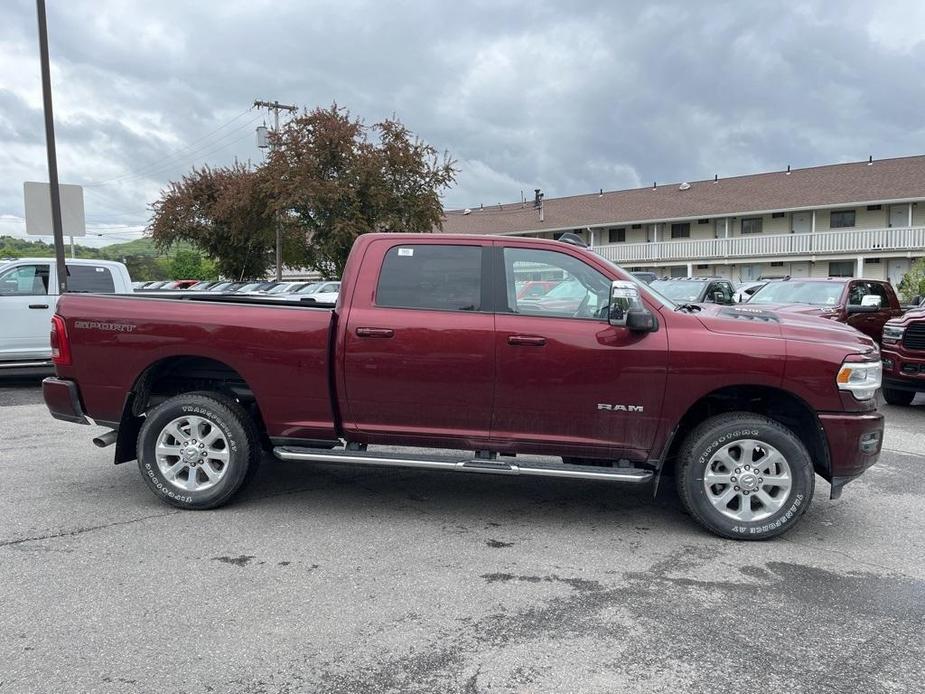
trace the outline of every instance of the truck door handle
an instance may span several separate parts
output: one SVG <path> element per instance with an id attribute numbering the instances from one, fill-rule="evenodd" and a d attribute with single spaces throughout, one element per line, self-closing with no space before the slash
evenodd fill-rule
<path id="1" fill-rule="evenodd" d="M 50 305 L 46 304 L 31 304 L 27 306 L 30 309 L 48 309 Z"/>
<path id="2" fill-rule="evenodd" d="M 390 338 L 394 336 L 394 331 L 391 329 L 383 328 L 361 327 L 356 328 L 356 334 L 358 337 L 379 338 Z"/>
<path id="3" fill-rule="evenodd" d="M 544 346 L 546 343 L 546 339 L 540 336 L 522 335 L 512 335 L 508 337 L 508 342 L 510 345 L 531 346 Z"/>

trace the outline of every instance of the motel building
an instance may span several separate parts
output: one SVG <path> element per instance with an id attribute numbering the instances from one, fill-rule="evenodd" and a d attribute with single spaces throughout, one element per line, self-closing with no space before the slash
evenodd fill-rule
<path id="1" fill-rule="evenodd" d="M 649 270 L 661 276 L 719 276 L 738 281 L 788 277 L 858 277 L 886 279 L 897 286 L 914 261 L 925 255 L 925 155 L 884 160 L 874 160 L 662 185 L 619 191 L 600 191 L 585 195 L 525 201 L 444 212 L 443 233 L 490 234 L 554 238 L 568 231 L 580 235 L 595 251 L 629 270 Z"/>

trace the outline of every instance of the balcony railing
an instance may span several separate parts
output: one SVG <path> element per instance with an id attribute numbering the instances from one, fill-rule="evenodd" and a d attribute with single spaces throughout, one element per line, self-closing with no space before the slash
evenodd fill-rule
<path id="1" fill-rule="evenodd" d="M 896 227 L 894 228 L 858 229 L 810 233 L 795 233 L 783 235 L 756 235 L 700 240 L 677 240 L 653 243 L 624 243 L 599 246 L 594 249 L 606 258 L 619 263 L 671 261 L 715 260 L 822 254 L 868 254 L 882 251 L 925 250 L 925 227 Z"/>

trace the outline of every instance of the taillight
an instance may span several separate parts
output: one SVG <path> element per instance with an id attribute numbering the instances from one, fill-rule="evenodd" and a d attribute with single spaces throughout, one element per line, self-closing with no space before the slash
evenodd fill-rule
<path id="1" fill-rule="evenodd" d="M 71 351 L 65 322 L 63 318 L 57 314 L 52 317 L 52 327 L 50 335 L 50 340 L 52 355 L 52 360 L 55 365 L 64 366 L 70 366 L 72 363 Z"/>

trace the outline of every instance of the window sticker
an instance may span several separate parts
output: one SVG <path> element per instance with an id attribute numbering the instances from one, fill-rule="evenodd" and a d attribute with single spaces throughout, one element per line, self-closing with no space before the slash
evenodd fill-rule
<path id="1" fill-rule="evenodd" d="M 414 252 L 414 248 L 398 248 L 398 256 L 413 256 Z"/>

